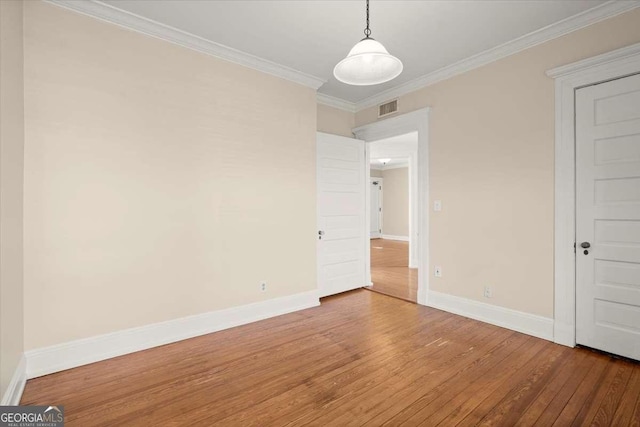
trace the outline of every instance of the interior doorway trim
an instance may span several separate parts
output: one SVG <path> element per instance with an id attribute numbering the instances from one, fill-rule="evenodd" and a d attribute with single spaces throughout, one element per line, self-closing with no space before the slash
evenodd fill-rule
<path id="1" fill-rule="evenodd" d="M 358 127 L 352 130 L 357 139 L 363 140 L 367 143 L 413 132 L 418 132 L 418 150 L 417 159 L 410 165 L 414 167 L 418 166 L 418 187 L 417 196 L 418 225 L 417 230 L 411 231 L 418 234 L 418 282 L 417 303 L 424 305 L 428 304 L 429 276 L 429 174 L 428 168 L 429 162 L 429 144 L 428 123 L 430 107 L 422 109 Z M 370 282 L 370 246 L 367 244 L 366 253 L 368 281 Z M 370 173 L 369 164 L 366 164 L 366 175 L 365 182 L 369 182 Z M 368 230 L 371 224 L 366 224 Z"/>
<path id="2" fill-rule="evenodd" d="M 546 75 L 555 79 L 555 177 L 554 262 L 554 343 L 575 347 L 576 309 L 575 247 L 576 229 L 575 192 L 575 91 L 579 88 L 623 77 L 640 72 L 640 42 L 614 51 L 549 70 Z"/>

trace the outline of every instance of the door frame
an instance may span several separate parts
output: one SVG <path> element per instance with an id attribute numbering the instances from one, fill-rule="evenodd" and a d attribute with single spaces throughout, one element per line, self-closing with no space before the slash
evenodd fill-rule
<path id="1" fill-rule="evenodd" d="M 640 72 L 640 42 L 617 50 L 549 70 L 546 75 L 555 79 L 555 170 L 554 195 L 555 199 L 554 242 L 554 342 L 571 347 L 576 346 L 576 258 L 574 245 L 576 241 L 575 174 L 575 91 L 580 88 L 635 74 Z"/>
<path id="2" fill-rule="evenodd" d="M 384 214 L 383 210 L 378 210 L 378 229 L 380 230 L 377 238 L 382 238 L 382 230 Z M 384 179 L 380 177 L 375 177 L 369 176 L 369 182 L 371 186 L 374 181 L 380 181 L 381 185 L 384 183 Z M 382 208 L 383 200 L 384 186 L 379 190 L 380 196 L 378 199 L 379 208 Z M 369 235 L 369 241 L 373 238 Z M 365 161 L 367 160 L 365 155 Z M 371 190 L 371 187 L 368 188 Z M 369 194 L 369 198 L 371 197 Z M 369 225 L 371 225 L 370 223 L 369 221 Z M 365 276 L 366 278 L 366 273 Z"/>
<path id="3" fill-rule="evenodd" d="M 417 158 L 412 159 L 410 164 L 418 173 L 417 204 L 415 211 L 417 211 L 417 227 L 411 231 L 417 234 L 418 281 L 417 304 L 428 305 L 429 285 L 429 208 L 430 204 L 429 193 L 429 107 L 358 127 L 352 130 L 356 138 L 363 140 L 367 143 L 414 132 L 418 133 L 418 149 Z M 366 263 L 366 274 L 365 278 L 370 284 L 371 278 L 370 244 L 368 240 L 365 255 Z M 370 173 L 370 166 L 367 160 L 365 182 L 369 183 Z M 366 209 L 370 209 L 370 195 L 367 191 L 366 198 Z M 369 215 L 367 215 L 366 228 L 370 230 Z"/>

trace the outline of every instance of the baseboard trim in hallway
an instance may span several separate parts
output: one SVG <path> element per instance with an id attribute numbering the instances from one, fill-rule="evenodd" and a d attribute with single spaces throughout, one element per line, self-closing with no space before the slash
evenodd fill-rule
<path id="1" fill-rule="evenodd" d="M 410 240 L 411 239 L 407 236 L 405 236 L 389 235 L 384 234 L 380 237 L 383 239 L 389 240 L 400 241 L 409 242 Z"/>

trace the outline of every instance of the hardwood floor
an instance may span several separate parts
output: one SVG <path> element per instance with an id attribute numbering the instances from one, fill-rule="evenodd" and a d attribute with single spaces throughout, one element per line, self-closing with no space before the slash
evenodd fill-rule
<path id="1" fill-rule="evenodd" d="M 370 241 L 371 249 L 371 272 L 373 285 L 367 288 L 377 292 L 407 300 L 413 302 L 417 302 L 418 270 L 409 268 L 409 243 L 405 242 L 383 239 L 373 239 Z"/>
<path id="2" fill-rule="evenodd" d="M 494 425 L 499 426 L 640 425 L 640 365 L 583 349 L 572 349 L 505 329 L 363 290 L 358 290 L 324 299 L 319 307 L 100 362 L 28 381 L 23 397 L 22 404 L 65 405 L 67 426 L 151 425 L 156 426 L 362 426 Z"/>

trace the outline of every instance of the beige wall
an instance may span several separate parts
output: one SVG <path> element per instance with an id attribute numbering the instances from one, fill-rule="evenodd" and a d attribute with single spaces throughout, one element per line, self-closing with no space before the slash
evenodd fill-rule
<path id="1" fill-rule="evenodd" d="M 383 235 L 402 236 L 409 237 L 409 179 L 408 168 L 400 168 L 388 169 L 383 171 Z"/>
<path id="2" fill-rule="evenodd" d="M 370 176 L 373 177 L 378 177 L 382 178 L 383 176 L 383 171 L 378 169 L 370 169 Z"/>
<path id="3" fill-rule="evenodd" d="M 317 125 L 318 131 L 333 134 L 349 137 L 353 137 L 352 130 L 354 126 L 354 121 L 355 117 L 354 113 L 345 111 L 321 104 L 317 104 Z"/>
<path id="4" fill-rule="evenodd" d="M 316 225 L 315 162 L 316 100 L 312 89 L 183 48 L 41 2 L 30 1 L 25 4 L 25 342 L 26 350 L 119 330 L 312 290 L 316 288 Z M 258 291 L 261 280 L 268 281 L 267 293 Z"/>
<path id="5" fill-rule="evenodd" d="M 21 358 L 24 349 L 23 340 L 23 152 L 24 147 L 23 86 L 23 6 L 21 1 L 0 1 L 0 397 L 4 394 Z"/>
<path id="6" fill-rule="evenodd" d="M 443 212 L 432 212 L 430 218 L 430 272 L 436 264 L 443 267 L 444 277 L 430 280 L 430 289 L 543 316 L 553 317 L 553 214 L 554 122 L 554 81 L 544 75 L 548 69 L 602 53 L 640 41 L 640 8 L 442 82 L 401 97 L 399 102 L 400 114 L 427 106 L 433 107 L 430 120 L 430 198 L 443 200 Z M 376 121 L 376 108 L 370 108 L 356 114 L 356 126 Z M 482 297 L 483 286 L 493 287 L 493 299 L 487 300 Z"/>

